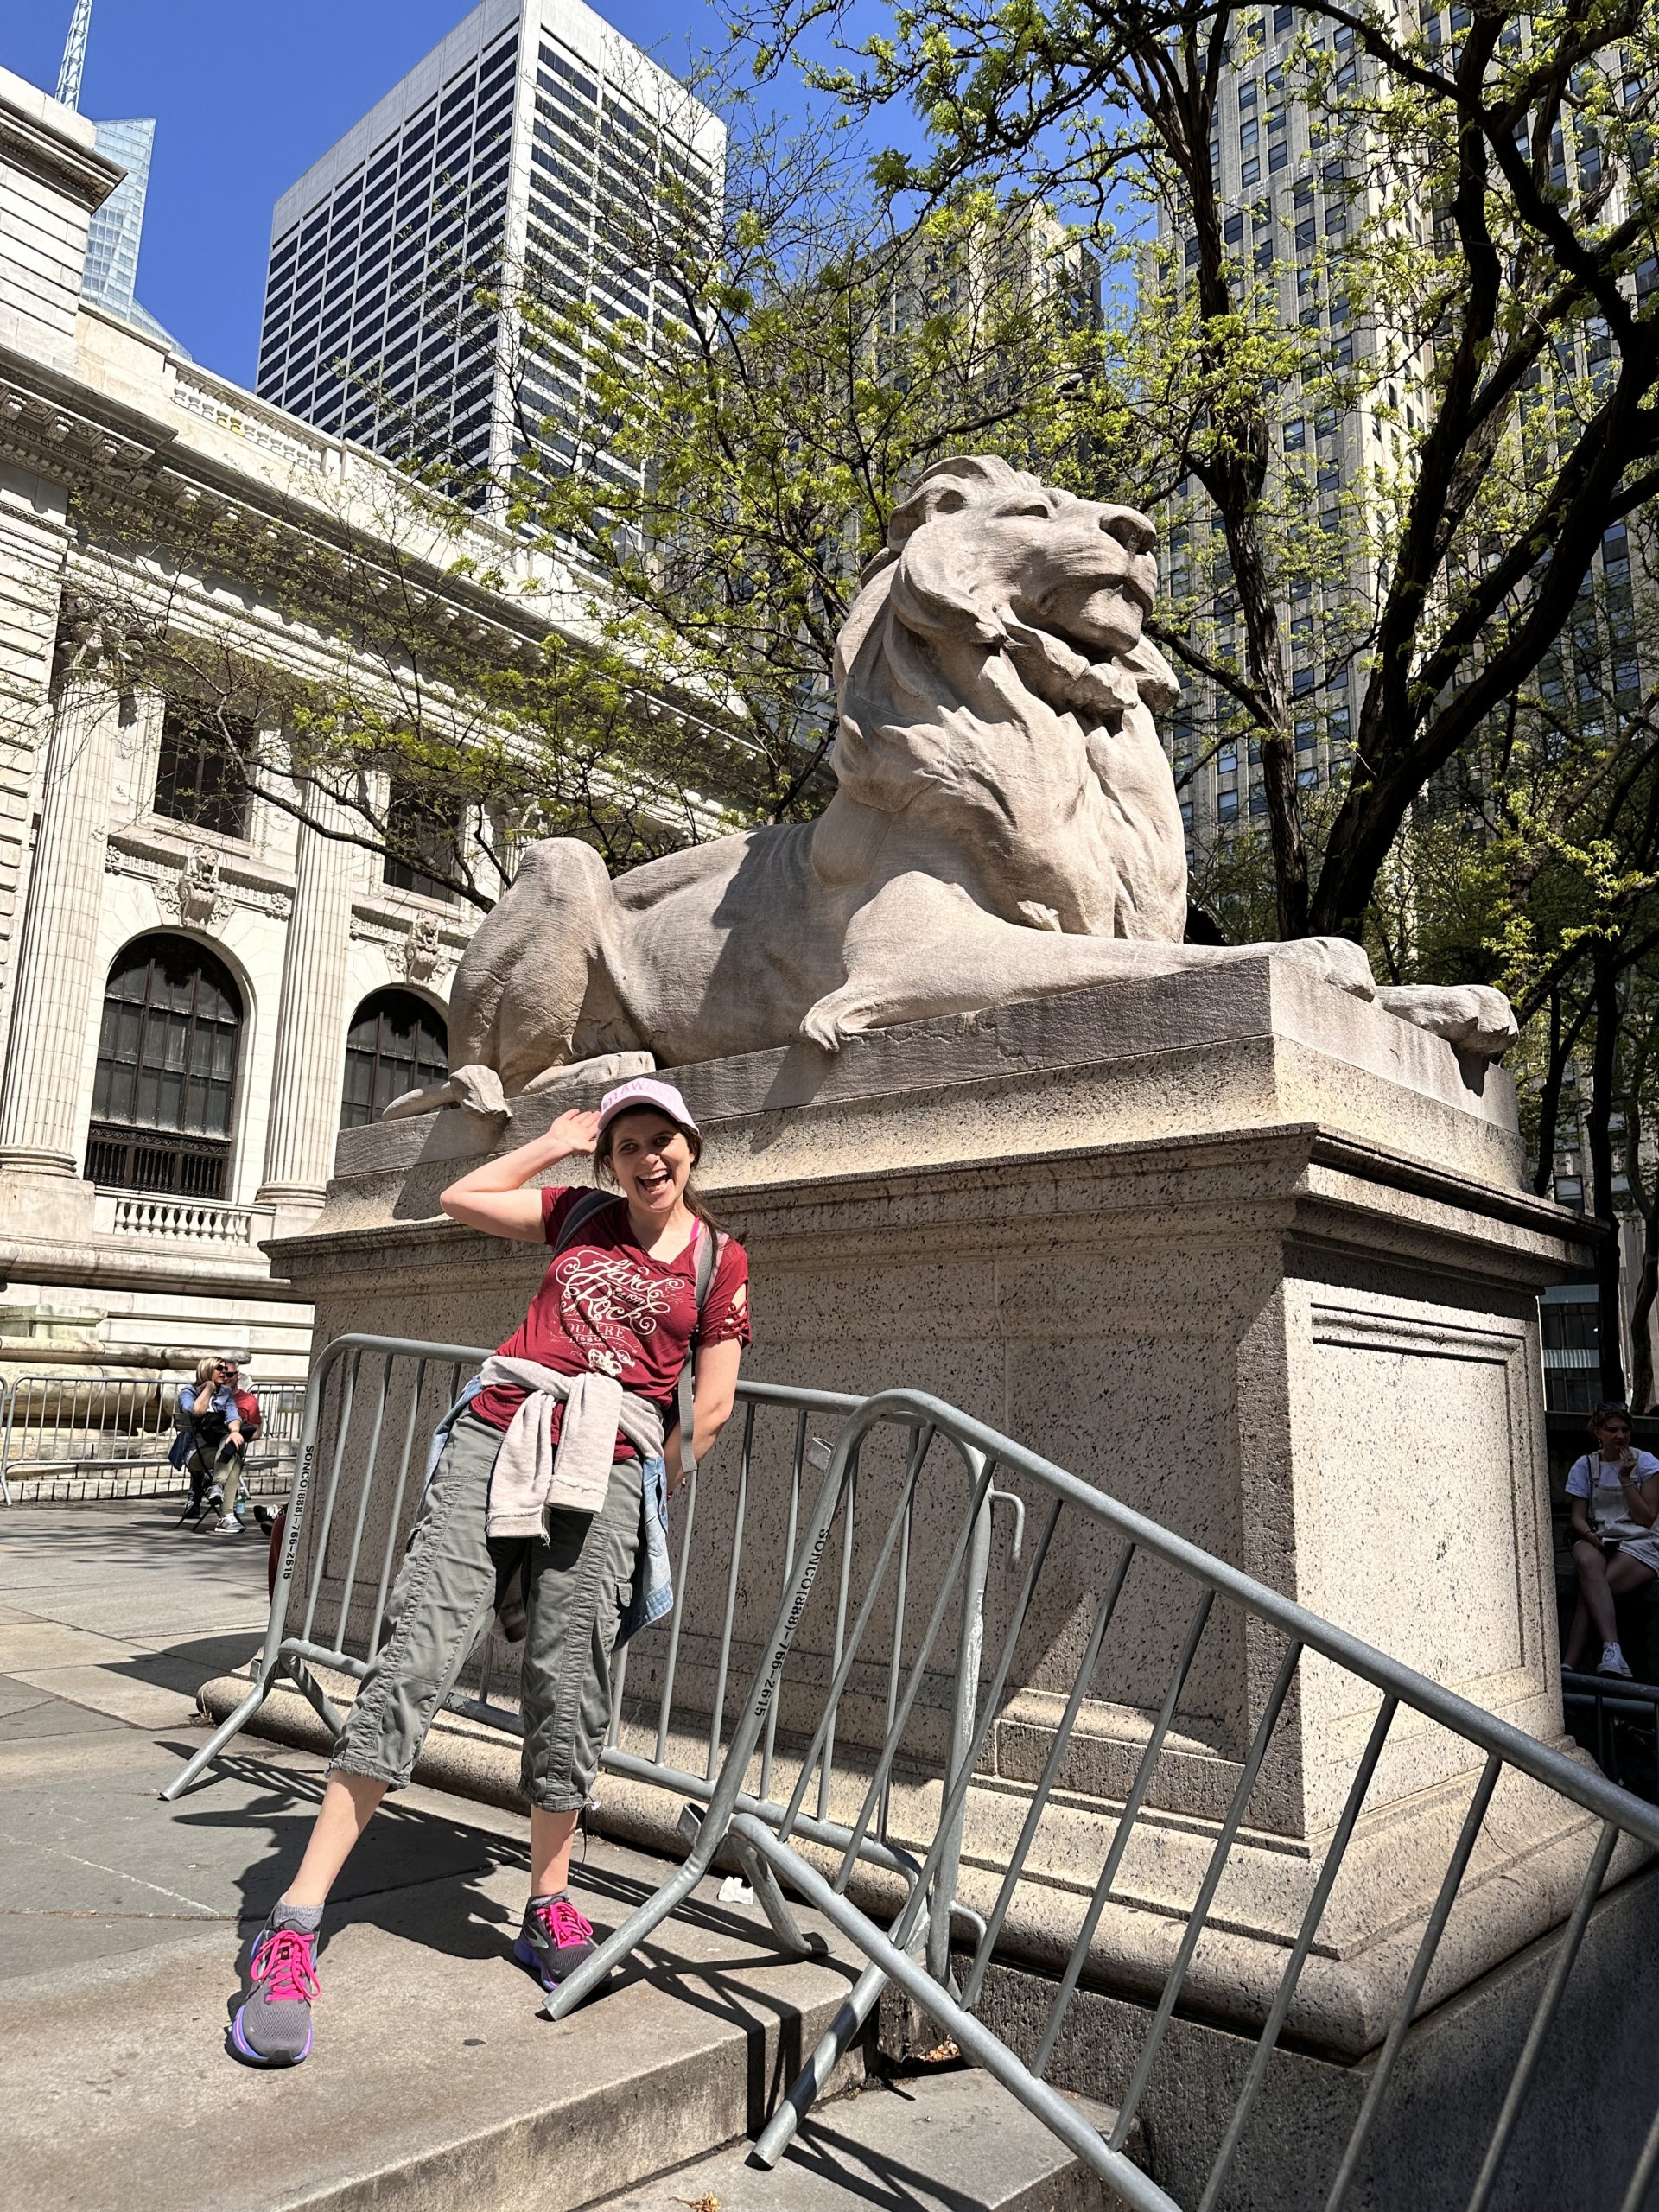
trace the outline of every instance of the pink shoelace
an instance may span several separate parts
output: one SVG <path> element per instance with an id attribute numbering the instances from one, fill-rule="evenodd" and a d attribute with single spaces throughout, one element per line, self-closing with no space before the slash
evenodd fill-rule
<path id="1" fill-rule="evenodd" d="M 256 1983 L 268 1983 L 267 1999 L 271 2002 L 310 2001 L 319 1994 L 312 1949 L 316 1939 L 315 1933 L 278 1928 L 262 1939 L 251 1966 L 251 1979 Z"/>
<path id="2" fill-rule="evenodd" d="M 560 1898 L 536 1908 L 537 1916 L 549 1932 L 556 1948 L 563 1948 L 569 1944 L 591 1942 L 594 1932 L 590 1923 L 567 1900 Z"/>

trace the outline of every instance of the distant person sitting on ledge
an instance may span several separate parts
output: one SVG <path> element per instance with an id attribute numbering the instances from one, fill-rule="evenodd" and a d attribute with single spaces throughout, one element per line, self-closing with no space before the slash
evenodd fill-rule
<path id="1" fill-rule="evenodd" d="M 1597 1672 L 1630 1679 L 1632 1673 L 1619 1644 L 1614 1601 L 1659 1576 L 1659 1535 L 1653 1526 L 1659 1516 L 1659 1458 L 1633 1446 L 1630 1415 L 1623 1406 L 1600 1405 L 1590 1418 L 1598 1448 L 1574 1462 L 1567 1480 L 1579 1592 L 1577 1610 L 1563 1656 L 1568 1669 L 1581 1666 L 1593 1632 L 1602 1642 Z"/>

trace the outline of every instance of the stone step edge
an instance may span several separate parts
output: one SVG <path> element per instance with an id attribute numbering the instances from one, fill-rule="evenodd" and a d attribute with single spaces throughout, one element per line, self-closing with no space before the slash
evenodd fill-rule
<path id="1" fill-rule="evenodd" d="M 1480 1979 L 1500 1957 L 1507 1957 L 1567 1920 L 1594 1840 L 1588 1815 L 1578 1829 L 1512 1870 L 1509 1880 L 1459 1895 L 1419 2010 L 1433 2009 Z M 1421 1936 L 1422 1919 L 1413 1919 L 1351 1959 L 1309 1956 L 1284 2028 L 1315 2055 L 1351 2065 L 1382 2044 Z M 1276 1993 L 1287 1955 L 1285 1944 L 1211 1926 L 1202 1937 L 1184 1982 L 1182 2007 L 1249 2037 L 1257 2034 Z M 1181 1917 L 1114 1903 L 1101 1914 L 1083 1979 L 1135 2004 L 1156 2005 L 1185 1929 Z M 459 1716 L 438 1715 L 414 1772 L 415 1781 L 518 1812 L 528 1809 L 518 1786 L 518 1745 Z M 1054 1980 L 1065 1969 L 1087 1899 L 1031 1880 L 1019 1884 L 1001 1933 L 997 1955 Z M 609 1838 L 677 1859 L 685 1855 L 678 1796 L 614 1774 L 601 1773 L 593 1827 Z M 332 1739 L 297 1688 L 283 1681 L 248 1726 L 251 1732 L 326 1754 Z M 890 1918 L 902 1897 L 898 1878 L 861 1867 L 847 1885 L 849 1899 L 879 1922 Z M 961 1900 L 982 1914 L 991 1909 L 1000 1877 L 965 1861 L 957 1883 Z M 248 1693 L 245 1677 L 213 1678 L 198 1694 L 204 1712 L 223 1719 Z M 1652 1854 L 1628 1836 L 1618 1847 L 1604 1891 L 1637 1873 Z M 800 1853 L 828 1876 L 837 1863 L 833 1855 L 798 1841 Z"/>
<path id="2" fill-rule="evenodd" d="M 621 2096 L 632 2105 L 649 2082 L 658 2112 L 651 2164 L 637 2173 L 617 2168 L 599 2175 L 593 2191 L 565 2202 L 554 2190 L 543 2189 L 537 2200 L 550 2212 L 583 2212 L 726 2152 L 741 2150 L 753 2139 L 755 2082 L 766 2082 L 765 2116 L 769 2118 L 794 2075 L 783 2054 L 797 2044 L 804 2054 L 827 2031 L 846 1995 L 843 1981 L 827 1979 L 822 1993 L 783 2011 L 769 2004 L 757 2008 L 765 2052 L 733 2067 L 729 2044 L 749 2039 L 740 2026 L 669 2078 L 656 2079 L 650 2069 L 594 2088 L 584 2101 L 596 2110 L 588 2132 L 595 2141 L 626 2142 L 627 2130 L 605 2125 L 607 2101 Z M 462 2131 L 366 2171 L 316 2187 L 303 2185 L 275 2201 L 275 2212 L 378 2212 L 394 2196 L 416 2208 L 495 2201 L 489 2177 L 500 2180 L 516 2205 L 521 2142 L 544 2126 L 545 2113 L 537 2109 L 510 2115 L 476 2131 Z M 456 1764 L 456 1752 L 492 1753 L 505 1769 L 508 1746 L 436 1727 L 413 1777 L 417 1783 L 516 1810 L 525 1802 L 501 1772 L 491 1776 L 486 1759 Z M 296 1693 L 270 1699 L 246 1733 L 306 1751 L 327 1751 L 331 1739 L 310 1707 Z M 846 2055 L 821 2094 L 820 2105 L 834 2103 L 866 2083 L 874 2026 Z M 241 1677 L 219 1677 L 202 1687 L 202 1703 L 232 1709 L 248 1688 Z M 516 1774 L 517 1746 L 509 1754 Z"/>
<path id="3" fill-rule="evenodd" d="M 939 2091 L 954 2086 L 963 2075 L 971 2075 L 980 2094 L 995 2100 L 1004 2095 L 983 2072 L 955 2065 L 948 2069 L 882 2081 L 848 2091 L 832 2105 L 821 2099 L 803 2131 L 803 2143 L 810 2145 L 816 2120 L 826 2131 L 850 2135 L 866 2163 L 879 2164 L 887 2133 L 908 2134 Z M 763 2173 L 748 2166 L 749 2143 L 741 2139 L 617 2191 L 582 2212 L 651 2212 L 653 2206 L 722 2204 L 737 2174 L 763 2185 Z M 1122 2202 L 1106 2183 L 1059 2139 L 1047 2137 L 1050 2165 L 998 2199 L 995 2212 L 1115 2212 Z M 830 2179 L 819 2170 L 809 2178 L 809 2195 L 825 2198 L 825 2212 L 835 2199 L 844 2197 L 848 2212 L 869 2212 L 868 2187 Z M 1059 2097 L 1103 2138 L 1109 2138 L 1117 2121 L 1117 2110 L 1080 2094 L 1060 2089 Z M 1137 2120 L 1129 2129 L 1124 2153 L 1143 2171 L 1151 2171 L 1144 2129 Z M 961 2202 L 959 2177 L 931 2174 L 938 2201 Z M 914 2169 L 917 2145 L 907 2141 L 894 2163 Z M 1013 2107 L 1020 2120 L 1035 2129 L 1042 2124 Z M 902 2192 L 910 2199 L 913 2185 L 907 2177 Z"/>

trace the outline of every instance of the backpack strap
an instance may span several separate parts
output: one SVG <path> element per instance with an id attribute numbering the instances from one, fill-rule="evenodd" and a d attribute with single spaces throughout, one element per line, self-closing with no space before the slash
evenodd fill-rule
<path id="1" fill-rule="evenodd" d="M 595 1188 L 584 1192 L 577 1200 L 566 1219 L 553 1252 L 556 1257 L 571 1244 L 578 1236 L 604 1208 L 616 1202 L 616 1194 Z"/>
<path id="2" fill-rule="evenodd" d="M 694 1361 L 698 1336 L 696 1331 L 680 1375 L 677 1389 L 681 1465 L 683 1476 L 688 1478 L 697 1471 L 693 1446 L 694 1423 Z M 721 1240 L 715 1231 L 700 1219 L 698 1226 L 698 1249 L 695 1272 L 695 1296 L 699 1327 L 703 1306 L 718 1263 Z"/>

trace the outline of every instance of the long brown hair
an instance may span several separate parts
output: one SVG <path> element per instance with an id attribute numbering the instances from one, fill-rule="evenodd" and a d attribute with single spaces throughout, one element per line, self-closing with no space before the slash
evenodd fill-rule
<path id="1" fill-rule="evenodd" d="M 652 1112 L 672 1125 L 684 1139 L 690 1154 L 692 1175 L 700 1160 L 702 1146 L 701 1135 L 662 1109 L 646 1102 L 639 1106 L 627 1108 L 613 1118 L 599 1137 L 594 1157 L 596 1173 L 614 1185 L 616 1180 L 610 1160 L 614 1133 L 621 1122 L 635 1113 Z M 681 1197 L 690 1211 L 717 1236 L 729 1233 L 689 1178 Z"/>

